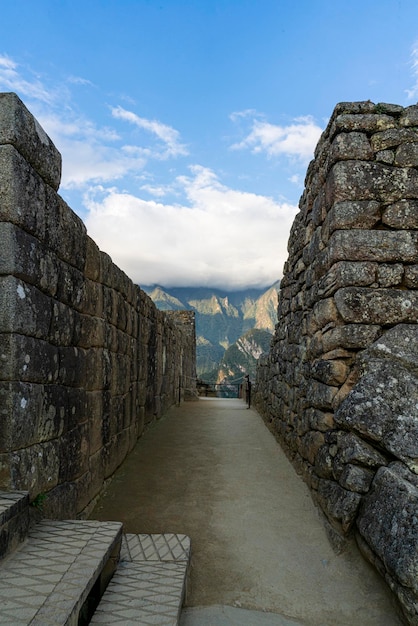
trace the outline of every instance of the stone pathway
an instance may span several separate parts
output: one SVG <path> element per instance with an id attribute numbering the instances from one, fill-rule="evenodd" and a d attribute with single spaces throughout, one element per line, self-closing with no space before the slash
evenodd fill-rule
<path id="1" fill-rule="evenodd" d="M 238 400 L 204 399 L 172 408 L 167 415 L 149 429 L 120 468 L 90 517 L 95 519 L 122 521 L 126 533 L 184 533 L 190 537 L 192 554 L 190 581 L 181 623 L 185 626 L 245 626 L 293 626 L 299 624 L 307 626 L 400 626 L 401 622 L 385 584 L 352 545 L 343 555 L 337 556 L 330 547 L 318 513 L 311 500 L 308 490 L 257 413 Z"/>

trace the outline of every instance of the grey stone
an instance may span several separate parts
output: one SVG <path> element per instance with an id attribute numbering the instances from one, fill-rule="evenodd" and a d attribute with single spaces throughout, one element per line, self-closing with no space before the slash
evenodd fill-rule
<path id="1" fill-rule="evenodd" d="M 416 485 L 407 480 L 405 471 L 400 470 L 400 464 L 394 463 L 387 467 L 381 467 L 377 473 L 370 491 L 368 495 L 364 497 L 357 523 L 360 532 L 363 537 L 383 562 L 390 574 L 402 584 L 413 591 L 418 601 L 418 518 L 416 514 L 418 509 L 418 490 Z"/>
<path id="2" fill-rule="evenodd" d="M 404 142 L 417 141 L 417 133 L 415 129 L 401 128 L 400 129 L 394 128 L 384 131 L 374 133 L 371 138 L 371 145 L 376 152 L 383 151 L 397 146 Z"/>
<path id="3" fill-rule="evenodd" d="M 366 200 L 364 201 L 343 201 L 335 203 L 329 211 L 325 220 L 324 229 L 327 238 L 336 230 L 340 230 L 356 228 L 365 229 L 371 229 L 380 221 L 381 217 L 380 202 Z"/>
<path id="4" fill-rule="evenodd" d="M 0 93 L 0 144 L 11 144 L 42 177 L 54 190 L 58 189 L 61 177 L 61 155 L 40 125 L 15 93 Z"/>
<path id="5" fill-rule="evenodd" d="M 376 278 L 377 264 L 372 262 L 354 261 L 340 261 L 332 265 L 332 266 L 321 280 L 318 291 L 318 297 L 327 297 L 331 295 L 336 291 L 342 287 L 350 286 L 354 285 L 359 286 L 367 286 L 372 284 Z"/>
<path id="6" fill-rule="evenodd" d="M 326 190 L 327 205 L 330 206 L 336 202 L 347 200 L 375 200 L 379 202 L 395 202 L 404 198 L 416 196 L 418 184 L 418 172 L 412 168 L 393 167 L 377 162 L 340 161 L 333 166 L 327 179 Z"/>
<path id="7" fill-rule="evenodd" d="M 384 263 L 393 262 L 401 262 L 412 263 L 416 260 L 418 252 L 418 233 L 409 231 L 385 231 L 381 230 L 367 231 L 358 229 L 353 231 L 343 230 L 335 231 L 330 238 L 328 252 L 330 265 L 339 261 L 372 261 Z"/>
<path id="8" fill-rule="evenodd" d="M 401 144 L 397 150 L 395 155 L 395 159 L 394 164 L 403 167 L 416 167 L 418 164 L 418 141 L 402 144 Z M 417 136 L 418 139 L 418 133 Z"/>
<path id="9" fill-rule="evenodd" d="M 374 477 L 374 473 L 372 471 L 355 465 L 347 464 L 342 471 L 339 478 L 339 484 L 344 488 L 352 492 L 367 493 Z"/>
<path id="10" fill-rule="evenodd" d="M 319 479 L 317 495 L 318 502 L 331 524 L 339 529 L 344 533 L 348 533 L 354 524 L 361 499 L 360 494 L 349 491 L 343 488 L 333 481 L 324 479 Z"/>
<path id="11" fill-rule="evenodd" d="M 418 423 L 416 419 L 416 413 L 418 402 L 418 378 L 408 370 L 395 362 L 372 359 L 368 361 L 366 373 L 362 377 L 336 411 L 334 418 L 337 425 L 346 428 L 350 428 L 370 440 L 375 441 L 381 446 L 396 457 L 401 459 L 418 469 Z"/>
<path id="12" fill-rule="evenodd" d="M 399 230 L 414 229 L 418 229 L 418 200 L 408 199 L 403 199 L 387 207 L 382 216 L 382 222 L 392 228 L 395 228 Z"/>
<path id="13" fill-rule="evenodd" d="M 396 289 L 378 289 L 363 287 L 348 287 L 338 290 L 334 297 L 337 308 L 344 321 L 348 323 L 371 324 L 391 325 L 397 323 L 418 321 L 418 293 Z"/>

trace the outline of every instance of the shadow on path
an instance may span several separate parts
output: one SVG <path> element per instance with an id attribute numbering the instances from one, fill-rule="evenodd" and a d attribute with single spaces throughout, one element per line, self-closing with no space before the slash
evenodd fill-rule
<path id="1" fill-rule="evenodd" d="M 173 408 L 145 433 L 118 471 L 91 515 L 94 519 L 123 521 L 126 533 L 184 533 L 192 538 L 192 564 L 187 606 L 195 608 L 184 611 L 182 626 L 272 625 L 300 623 L 309 626 L 397 626 L 401 624 L 386 585 L 352 545 L 343 555 L 337 556 L 331 548 L 307 487 L 299 477 L 256 411 L 247 409 L 243 400 L 204 398 Z M 271 621 L 264 620 L 271 613 Z"/>

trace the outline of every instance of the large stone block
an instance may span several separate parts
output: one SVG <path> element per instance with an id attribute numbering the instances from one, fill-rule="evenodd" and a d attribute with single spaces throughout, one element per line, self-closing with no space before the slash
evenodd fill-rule
<path id="1" fill-rule="evenodd" d="M 418 293 L 399 289 L 378 289 L 363 287 L 349 287 L 338 290 L 334 296 L 337 308 L 344 321 L 348 323 L 388 325 L 405 322 L 418 322 Z"/>
<path id="2" fill-rule="evenodd" d="M 375 133 L 371 136 L 371 143 L 372 147 L 375 152 L 383 151 L 400 145 L 400 144 L 412 141 L 416 141 L 417 137 L 417 132 L 415 129 L 405 128 L 393 128 L 391 129 Z"/>
<path id="3" fill-rule="evenodd" d="M 386 359 L 397 361 L 412 372 L 418 370 L 418 326 L 415 324 L 398 324 L 382 334 L 377 341 L 370 345 L 366 351 L 360 355 L 360 359 L 365 363 L 371 358 Z"/>
<path id="4" fill-rule="evenodd" d="M 331 208 L 326 218 L 323 228 L 323 235 L 326 241 L 335 230 L 355 229 L 363 229 L 368 230 L 373 228 L 381 219 L 380 202 L 364 200 L 366 201 L 344 201 L 335 203 Z"/>
<path id="5" fill-rule="evenodd" d="M 376 230 L 372 231 L 357 229 L 354 230 L 339 230 L 332 233 L 327 251 L 329 266 L 340 261 L 374 261 L 380 263 L 391 263 L 395 262 L 414 263 L 418 254 L 418 232 Z"/>
<path id="6" fill-rule="evenodd" d="M 38 441 L 39 425 L 43 408 L 43 386 L 26 383 L 16 380 L 8 382 L 0 381 L 0 453 L 11 452 L 32 445 Z"/>
<path id="7" fill-rule="evenodd" d="M 45 236 L 45 227 L 46 193 L 44 183 L 40 177 L 18 152 L 10 145 L 0 145 L 0 219 L 5 222 L 10 222 L 18 226 L 42 240 Z"/>
<path id="8" fill-rule="evenodd" d="M 378 162 L 362 161 L 340 161 L 334 165 L 329 174 L 326 185 L 327 206 L 331 206 L 336 202 L 347 200 L 374 200 L 380 202 L 395 202 L 404 198 L 416 198 L 418 194 L 418 172 L 414 169 L 389 166 Z"/>
<path id="9" fill-rule="evenodd" d="M 56 440 L 37 444 L 11 452 L 8 456 L 8 460 L 10 475 L 10 483 L 8 488 L 29 491 L 31 499 L 40 493 L 48 491 L 53 487 L 58 484 L 59 476 L 60 455 L 58 441 Z"/>
<path id="10" fill-rule="evenodd" d="M 359 286 L 367 286 L 372 284 L 375 280 L 376 276 L 377 264 L 369 261 L 364 262 L 362 261 L 340 261 L 332 265 L 332 266 L 321 280 L 318 291 L 318 296 L 322 298 L 327 297 L 331 295 L 340 288 L 354 285 Z"/>
<path id="11" fill-rule="evenodd" d="M 58 265 L 54 254 L 49 250 L 36 238 L 17 226 L 9 222 L 0 222 L 0 275 L 12 275 L 30 284 L 37 286 L 48 295 L 55 296 L 58 284 Z"/>
<path id="12" fill-rule="evenodd" d="M 59 258 L 65 262 L 83 272 L 86 264 L 87 236 L 86 227 L 82 221 L 56 192 L 49 188 L 46 188 L 46 199 L 45 218 L 46 230 L 45 241 L 49 248 L 56 253 Z"/>
<path id="13" fill-rule="evenodd" d="M 364 497 L 358 518 L 357 525 L 362 536 L 373 551 L 382 561 L 391 577 L 412 592 L 415 602 L 415 618 L 418 618 L 418 518 L 417 514 L 418 506 L 418 477 L 409 471 L 401 463 L 393 463 L 388 467 L 383 467 L 379 469 L 373 482 L 372 487 L 368 495 Z"/>
<path id="14" fill-rule="evenodd" d="M 418 471 L 418 422 L 416 416 L 418 401 L 418 377 L 407 369 L 395 361 L 372 359 L 367 362 L 367 370 L 336 411 L 334 419 L 337 425 L 346 429 L 351 429 L 370 440 L 376 441 L 378 445 L 406 463 Z"/>
<path id="15" fill-rule="evenodd" d="M 383 224 L 387 225 L 387 226 L 401 230 L 410 229 L 418 229 L 418 200 L 403 199 L 391 205 L 383 212 L 382 219 Z"/>
<path id="16" fill-rule="evenodd" d="M 10 333 L 2 333 L 0 336 L 0 357 L 2 365 L 2 380 L 42 383 L 50 383 L 54 382 L 58 379 L 59 371 L 59 353 L 57 348 L 45 341 L 24 335 Z"/>
<path id="17" fill-rule="evenodd" d="M 58 190 L 61 177 L 61 155 L 40 125 L 15 93 L 0 93 L 0 144 L 11 144 L 32 166 L 52 189 Z"/>
<path id="18" fill-rule="evenodd" d="M 0 277 L 0 332 L 11 333 L 18 333 L 44 339 L 48 339 L 51 320 L 51 310 L 52 306 L 51 299 L 34 286 L 27 284 L 12 276 Z"/>
<path id="19" fill-rule="evenodd" d="M 318 484 L 317 499 L 319 504 L 333 527 L 344 533 L 348 533 L 354 524 L 361 499 L 361 495 L 345 489 L 335 482 L 320 478 Z"/>

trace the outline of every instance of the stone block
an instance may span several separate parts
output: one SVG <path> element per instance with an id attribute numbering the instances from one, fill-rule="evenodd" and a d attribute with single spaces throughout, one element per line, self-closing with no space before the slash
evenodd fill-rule
<path id="1" fill-rule="evenodd" d="M 374 200 L 380 202 L 395 202 L 405 198 L 413 198 L 417 196 L 418 180 L 418 172 L 412 168 L 404 168 L 389 166 L 382 163 L 366 161 L 340 161 L 334 165 L 328 176 L 326 186 L 326 194 L 327 206 L 331 206 L 336 202 L 348 200 Z"/>
<path id="2" fill-rule="evenodd" d="M 342 261 L 372 261 L 380 263 L 414 263 L 418 253 L 418 233 L 406 231 L 387 231 L 381 230 L 367 231 L 358 229 L 349 231 L 345 230 L 335 231 L 330 239 L 328 249 L 328 261 L 330 265 Z"/>
<path id="3" fill-rule="evenodd" d="M 331 143 L 329 155 L 329 165 L 337 161 L 354 159 L 359 160 L 370 160 L 374 158 L 374 152 L 371 147 L 369 139 L 364 132 L 356 132 L 351 132 L 338 134 Z"/>
<path id="4" fill-rule="evenodd" d="M 331 329 L 323 334 L 322 339 L 322 352 L 326 353 L 338 348 L 353 349 L 361 349 L 366 347 L 372 343 L 377 338 L 380 333 L 381 327 L 375 324 L 363 324 L 357 323 L 355 324 L 348 324 Z"/>
<path id="5" fill-rule="evenodd" d="M 82 221 L 71 209 L 60 196 L 51 189 L 47 187 L 46 192 L 46 201 L 45 216 L 46 232 L 45 241 L 50 250 L 54 251 L 61 260 L 83 272 L 86 263 L 87 233 L 85 225 Z"/>
<path id="6" fill-rule="evenodd" d="M 59 483 L 63 483 L 73 481 L 85 473 L 88 469 L 89 450 L 88 427 L 86 424 L 81 424 L 75 428 L 64 433 L 58 441 L 59 461 Z"/>
<path id="7" fill-rule="evenodd" d="M 324 479 L 319 479 L 317 495 L 318 502 L 332 526 L 345 534 L 349 532 L 353 525 L 356 519 L 357 513 L 361 500 L 361 495 L 347 490 L 343 488 L 338 484 L 333 481 Z"/>
<path id="8" fill-rule="evenodd" d="M 332 466 L 333 459 L 330 454 L 328 445 L 322 445 L 318 450 L 315 459 L 314 465 L 317 476 L 331 481 L 334 477 L 333 472 L 333 464 Z"/>
<path id="9" fill-rule="evenodd" d="M 377 442 L 379 446 L 411 466 L 418 468 L 418 423 L 416 417 L 416 408 L 418 404 L 418 380 L 417 376 L 395 361 L 388 360 L 370 359 L 367 363 L 367 368 L 364 374 L 336 411 L 334 418 L 337 425 L 345 429 L 353 430 L 369 440 Z"/>
<path id="10" fill-rule="evenodd" d="M 304 459 L 308 460 L 311 465 L 314 465 L 316 456 L 319 450 L 324 443 L 324 435 L 317 431 L 309 431 L 300 438 L 298 448 L 300 454 Z"/>
<path id="11" fill-rule="evenodd" d="M 2 380 L 42 383 L 51 383 L 57 380 L 59 373 L 59 353 L 58 348 L 45 341 L 32 337 L 19 334 L 8 333 L 2 333 L 0 336 L 0 357 L 2 365 Z"/>
<path id="12" fill-rule="evenodd" d="M 343 287 L 355 285 L 356 286 L 367 286 L 375 282 L 377 264 L 369 261 L 364 262 L 360 261 L 355 262 L 345 261 L 340 261 L 332 265 L 332 266 L 321 280 L 318 291 L 318 296 L 322 298 L 331 296 L 336 291 Z"/>
<path id="13" fill-rule="evenodd" d="M 18 333 L 44 339 L 48 339 L 51 320 L 51 310 L 52 306 L 50 298 L 35 287 L 12 276 L 0 277 L 0 332 L 9 333 Z"/>
<path id="14" fill-rule="evenodd" d="M 311 408 L 306 411 L 306 414 L 310 428 L 321 432 L 325 432 L 334 427 L 333 413 Z"/>
<path id="15" fill-rule="evenodd" d="M 343 113 L 337 116 L 334 121 L 335 129 L 336 131 L 345 132 L 349 131 L 352 132 L 356 131 L 373 133 L 395 128 L 396 126 L 396 120 L 391 115 L 383 114 L 379 112 L 363 112 L 361 113 Z"/>
<path id="16" fill-rule="evenodd" d="M 39 428 L 43 407 L 43 386 L 29 383 L 24 383 L 18 380 L 14 380 L 9 382 L 0 381 L 0 453 L 11 452 L 17 449 L 32 445 L 38 441 Z"/>
<path id="17" fill-rule="evenodd" d="M 352 464 L 368 468 L 376 469 L 387 464 L 387 459 L 381 452 L 352 432 L 344 431 L 334 431 L 327 434 L 327 441 L 332 446 L 333 466 L 336 477 L 339 478 L 341 472 L 344 466 L 348 464 Z"/>
<path id="18" fill-rule="evenodd" d="M 413 591 L 418 602 L 418 518 L 416 514 L 418 507 L 418 491 L 417 476 L 398 463 L 393 463 L 388 467 L 381 467 L 375 477 L 369 494 L 364 497 L 357 523 L 359 531 L 373 551 L 381 559 L 390 575 L 402 585 Z"/>
<path id="19" fill-rule="evenodd" d="M 310 375 L 317 380 L 327 385 L 336 386 L 345 382 L 350 370 L 350 366 L 344 361 L 334 359 L 330 360 L 320 359 L 313 363 L 310 369 Z"/>
<path id="20" fill-rule="evenodd" d="M 362 493 L 367 493 L 374 477 L 374 472 L 365 468 L 359 467 L 355 465 L 347 464 L 341 472 L 339 479 L 339 483 L 343 488 L 353 492 Z"/>
<path id="21" fill-rule="evenodd" d="M 410 127 L 410 126 L 414 127 L 418 126 L 418 108 L 415 104 L 405 108 L 402 113 L 399 120 L 399 124 L 404 127 Z M 414 128 L 415 138 L 417 135 L 416 127 Z"/>
<path id="22" fill-rule="evenodd" d="M 401 128 L 393 128 L 388 130 L 378 132 L 373 134 L 371 138 L 371 143 L 372 147 L 375 152 L 387 150 L 387 149 L 399 146 L 400 144 L 412 141 L 416 141 L 417 137 L 417 133 L 415 129 Z"/>
<path id="23" fill-rule="evenodd" d="M 410 289 L 418 289 L 418 265 L 411 265 L 409 266 L 405 266 L 404 270 L 405 286 Z"/>
<path id="24" fill-rule="evenodd" d="M 394 263 L 396 264 L 379 264 L 377 271 L 377 280 L 379 287 L 384 287 L 400 286 L 403 280 L 404 270 L 404 266 L 401 264 Z"/>
<path id="25" fill-rule="evenodd" d="M 11 275 L 33 285 L 37 286 L 48 295 L 52 296 L 56 294 L 58 282 L 58 267 L 53 254 L 36 238 L 17 226 L 9 222 L 0 222 L 0 275 Z"/>
<path id="26" fill-rule="evenodd" d="M 0 221 L 13 223 L 42 240 L 45 236 L 45 209 L 46 199 L 45 186 L 42 180 L 18 152 L 10 145 L 0 146 Z"/>
<path id="27" fill-rule="evenodd" d="M 86 242 L 86 254 L 84 272 L 86 279 L 97 282 L 100 280 L 100 252 L 99 248 L 95 242 L 87 235 Z"/>
<path id="28" fill-rule="evenodd" d="M 105 346 L 105 323 L 103 319 L 89 315 L 80 315 L 80 335 L 78 343 L 79 346 L 86 349 L 94 347 L 95 348 L 100 348 Z"/>
<path id="29" fill-rule="evenodd" d="M 339 289 L 334 296 L 338 312 L 346 323 L 390 325 L 406 322 L 418 322 L 418 293 L 397 289 L 378 289 L 363 287 L 359 288 L 353 287 Z"/>
<path id="30" fill-rule="evenodd" d="M 380 203 L 373 200 L 353 201 L 343 201 L 335 203 L 331 208 L 327 215 L 323 228 L 326 240 L 328 240 L 332 233 L 337 230 L 356 229 L 361 229 L 370 230 L 381 220 L 381 214 Z"/>
<path id="31" fill-rule="evenodd" d="M 401 144 L 396 151 L 394 164 L 402 167 L 416 167 L 418 164 L 418 141 Z M 417 136 L 418 139 L 418 133 Z"/>
<path id="32" fill-rule="evenodd" d="M 89 368 L 91 362 L 89 358 L 92 350 L 87 351 L 81 348 L 70 346 L 59 348 L 59 370 L 57 382 L 65 386 L 76 387 L 82 387 L 90 391 L 88 384 L 92 378 L 100 377 L 102 369 L 98 363 L 98 372 L 92 371 Z"/>
<path id="33" fill-rule="evenodd" d="M 370 358 L 387 359 L 399 362 L 406 368 L 412 371 L 417 371 L 418 347 L 418 326 L 415 324 L 399 324 L 385 331 L 379 339 L 370 345 L 367 350 L 361 356 L 361 361 L 367 362 Z"/>
<path id="34" fill-rule="evenodd" d="M 388 206 L 384 211 L 382 217 L 382 223 L 390 227 L 400 230 L 418 229 L 418 200 L 410 199 L 403 199 Z"/>
<path id="35" fill-rule="evenodd" d="M 59 187 L 61 176 L 61 155 L 33 115 L 28 110 L 16 94 L 12 93 L 0 93 L 0 144 L 10 144 L 26 159 L 45 181 L 49 185 L 56 191 Z"/>
<path id="36" fill-rule="evenodd" d="M 32 499 L 41 492 L 47 492 L 53 487 L 58 484 L 60 459 L 59 456 L 59 445 L 57 440 L 39 443 L 15 451 L 8 454 L 8 462 L 10 470 L 10 483 L 9 488 L 28 491 Z"/>
<path id="37" fill-rule="evenodd" d="M 333 403 L 333 399 L 339 388 L 332 386 L 330 386 L 314 380 L 310 380 L 306 396 L 308 405 L 321 409 L 325 409 L 327 410 L 332 409 Z"/>

